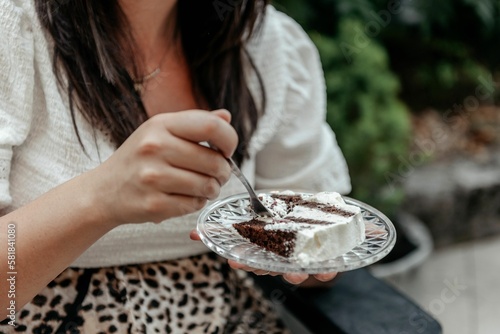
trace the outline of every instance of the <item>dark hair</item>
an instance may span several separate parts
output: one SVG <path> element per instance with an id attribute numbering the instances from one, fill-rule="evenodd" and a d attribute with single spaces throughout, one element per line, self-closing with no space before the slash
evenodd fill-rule
<path id="1" fill-rule="evenodd" d="M 134 90 L 134 82 L 124 66 L 129 60 L 124 55 L 129 54 L 133 44 L 126 20 L 117 0 L 98 1 L 86 0 L 61 0 L 57 1 L 35 0 L 37 12 L 43 27 L 47 30 L 54 40 L 53 60 L 55 72 L 60 84 L 68 92 L 74 127 L 81 143 L 75 120 L 75 107 L 81 111 L 86 119 L 95 127 L 107 132 L 117 146 L 121 145 L 136 128 L 148 118 L 139 94 Z M 265 98 L 263 84 L 255 67 L 245 48 L 245 44 L 251 36 L 263 16 L 268 0 L 209 1 L 179 0 L 177 4 L 177 28 L 190 71 L 195 95 L 204 99 L 210 109 L 226 108 L 233 114 L 232 123 L 239 135 L 239 146 L 233 158 L 240 164 L 246 155 L 250 138 L 255 130 L 259 116 L 264 112 Z M 262 105 L 257 106 L 246 83 L 245 69 L 248 64 L 252 67 L 261 82 Z"/>

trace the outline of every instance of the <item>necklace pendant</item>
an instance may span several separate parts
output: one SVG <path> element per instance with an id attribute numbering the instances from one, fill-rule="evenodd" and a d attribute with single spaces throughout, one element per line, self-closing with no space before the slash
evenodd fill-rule
<path id="1" fill-rule="evenodd" d="M 157 76 L 161 71 L 162 70 L 158 67 L 152 72 L 145 76 L 141 79 L 139 80 L 137 79 L 133 79 L 134 84 L 134 88 L 136 91 L 137 92 L 142 95 L 143 89 L 144 91 L 144 87 L 147 81 Z"/>
<path id="2" fill-rule="evenodd" d="M 159 67 L 147 75 L 140 79 L 133 79 L 134 87 L 135 91 L 142 95 L 146 82 L 151 79 L 157 76 L 161 71 L 161 70 Z"/>
<path id="3" fill-rule="evenodd" d="M 134 83 L 134 88 L 137 93 L 142 94 L 143 88 L 143 84 L 141 83 Z"/>

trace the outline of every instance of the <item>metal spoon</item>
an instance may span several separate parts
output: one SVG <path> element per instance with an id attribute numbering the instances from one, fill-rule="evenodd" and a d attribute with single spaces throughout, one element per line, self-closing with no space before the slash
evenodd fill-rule
<path id="1" fill-rule="evenodd" d="M 238 177 L 238 178 L 245 187 L 250 197 L 250 204 L 254 213 L 258 215 L 273 217 L 274 216 L 269 209 L 265 207 L 256 194 L 254 190 L 247 179 L 232 158 L 226 158 L 226 159 L 230 165 L 233 174 Z M 220 150 L 209 142 L 202 142 L 201 145 L 210 147 L 212 149 L 220 153 Z"/>
<path id="2" fill-rule="evenodd" d="M 250 201 L 252 209 L 256 215 L 260 215 L 273 217 L 273 214 L 265 207 L 256 194 L 254 190 L 244 175 L 236 164 L 231 157 L 226 159 L 228 161 L 231 167 L 233 174 L 238 177 L 238 178 L 242 183 L 244 185 L 250 196 Z"/>

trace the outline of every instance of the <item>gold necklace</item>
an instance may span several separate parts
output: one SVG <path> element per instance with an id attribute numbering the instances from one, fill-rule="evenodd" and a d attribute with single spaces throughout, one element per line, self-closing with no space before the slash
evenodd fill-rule
<path id="1" fill-rule="evenodd" d="M 146 75 L 141 78 L 132 78 L 134 86 L 134 88 L 138 93 L 142 95 L 146 82 L 155 77 L 159 74 L 161 73 L 161 67 L 164 60 L 169 50 L 169 48 L 167 48 L 160 61 L 159 64 L 153 71 Z"/>
<path id="2" fill-rule="evenodd" d="M 140 94 L 142 94 L 144 87 L 145 83 L 149 80 L 157 76 L 161 71 L 160 67 L 158 67 L 155 69 L 150 73 L 140 79 L 133 78 L 134 89 Z"/>

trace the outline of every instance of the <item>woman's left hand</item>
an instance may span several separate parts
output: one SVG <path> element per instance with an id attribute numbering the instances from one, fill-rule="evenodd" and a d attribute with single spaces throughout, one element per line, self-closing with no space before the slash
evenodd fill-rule
<path id="1" fill-rule="evenodd" d="M 332 280 L 336 277 L 337 273 L 328 273 L 316 274 L 311 276 L 305 273 L 284 273 L 272 272 L 254 268 L 245 265 L 232 260 L 228 260 L 228 264 L 229 264 L 231 268 L 244 270 L 250 272 L 252 272 L 257 275 L 268 275 L 275 276 L 282 275 L 285 280 L 290 283 L 296 285 L 301 284 L 307 281 L 307 286 L 320 286 L 323 284 L 320 282 L 328 282 Z M 190 234 L 190 239 L 197 241 L 201 240 L 196 230 L 192 230 Z M 318 281 L 316 285 L 311 277 Z"/>

